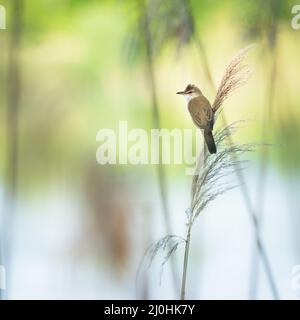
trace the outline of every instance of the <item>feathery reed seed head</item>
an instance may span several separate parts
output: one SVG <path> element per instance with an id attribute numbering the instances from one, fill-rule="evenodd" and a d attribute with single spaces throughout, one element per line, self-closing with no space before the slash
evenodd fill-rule
<path id="1" fill-rule="evenodd" d="M 226 69 L 222 79 L 214 101 L 212 105 L 213 112 L 216 112 L 220 108 L 223 103 L 232 93 L 236 89 L 243 85 L 249 80 L 250 70 L 247 64 L 242 64 L 243 61 L 246 55 L 253 46 L 254 45 L 250 45 L 240 50 L 233 58 L 230 62 Z"/>

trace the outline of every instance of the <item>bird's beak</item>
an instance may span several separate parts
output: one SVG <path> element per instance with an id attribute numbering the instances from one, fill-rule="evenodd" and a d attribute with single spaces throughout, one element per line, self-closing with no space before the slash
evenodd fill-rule
<path id="1" fill-rule="evenodd" d="M 183 91 L 178 91 L 180 92 L 176 92 L 176 94 L 185 94 L 185 92 Z"/>

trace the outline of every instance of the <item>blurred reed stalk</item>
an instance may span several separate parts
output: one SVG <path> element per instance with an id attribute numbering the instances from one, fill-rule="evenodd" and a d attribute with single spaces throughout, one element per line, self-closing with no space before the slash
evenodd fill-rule
<path id="1" fill-rule="evenodd" d="M 185 10 L 187 23 L 187 27 L 191 30 L 189 30 L 192 35 L 192 39 L 194 42 L 199 53 L 200 58 L 201 60 L 201 64 L 203 68 L 203 71 L 207 80 L 211 87 L 212 91 L 216 92 L 216 88 L 212 75 L 208 61 L 207 56 L 206 50 L 201 38 L 196 30 L 194 20 L 191 9 L 190 1 L 188 0 L 184 0 L 183 3 Z"/>
<path id="2" fill-rule="evenodd" d="M 264 142 L 270 129 L 270 123 L 272 126 L 275 89 L 277 74 L 277 53 L 278 39 L 277 35 L 278 31 L 277 19 L 279 6 L 278 0 L 270 0 L 268 2 L 270 18 L 270 23 L 267 27 L 267 38 L 268 50 L 271 56 L 271 64 L 268 79 L 268 88 L 267 107 L 264 111 L 262 121 L 263 125 L 261 135 L 261 140 Z M 257 190 L 257 223 L 261 224 L 263 219 L 264 209 L 264 201 L 266 188 L 267 172 L 269 156 L 269 148 L 263 148 L 260 159 L 258 179 Z M 258 248 L 254 246 L 252 251 L 249 284 L 249 295 L 250 299 L 256 299 L 258 294 L 259 272 L 259 267 Z M 273 285 L 273 295 L 275 299 L 279 299 L 278 291 L 274 283 Z"/>
<path id="3" fill-rule="evenodd" d="M 3 222 L 2 230 L 3 254 L 6 269 L 7 279 L 9 279 L 10 269 L 12 243 L 13 221 L 15 216 L 16 210 L 18 175 L 19 134 L 19 112 L 21 91 L 20 76 L 20 47 L 22 31 L 23 7 L 24 0 L 13 0 L 11 4 L 11 31 L 9 49 L 7 99 L 7 105 L 6 150 L 6 177 Z M 9 282 L 7 285 L 7 293 L 9 286 Z"/>
<path id="4" fill-rule="evenodd" d="M 144 32 L 144 39 L 146 51 L 147 75 L 148 77 L 149 89 L 151 96 L 152 105 L 153 123 L 153 128 L 161 129 L 161 125 L 160 116 L 157 99 L 156 85 L 154 67 L 154 62 L 153 47 L 152 38 L 150 30 L 150 20 L 149 16 L 147 0 L 141 1 L 142 28 Z M 157 167 L 157 173 L 159 185 L 160 195 L 167 234 L 172 234 L 172 226 L 170 218 L 170 211 L 168 203 L 167 194 L 167 189 L 165 171 L 162 165 L 161 156 L 162 158 L 162 151 L 160 145 L 159 156 L 159 164 L 155 167 Z M 172 256 L 171 261 L 171 268 L 173 279 L 174 285 L 174 289 L 177 290 L 179 279 L 178 270 L 176 260 L 174 256 Z"/>
<path id="5" fill-rule="evenodd" d="M 240 185 L 241 192 L 254 230 L 255 244 L 255 248 L 256 252 L 260 255 L 274 299 L 278 299 L 278 292 L 274 277 L 271 268 L 267 253 L 265 248 L 262 242 L 260 234 L 260 226 L 256 214 L 254 207 L 250 198 L 249 192 L 243 173 L 240 169 L 238 164 L 234 164 L 235 172 Z M 203 71 L 213 91 L 216 91 L 216 87 L 212 78 L 210 69 L 205 48 L 201 40 L 201 37 L 196 32 L 196 28 L 194 28 L 194 19 L 191 11 L 190 0 L 184 0 L 184 5 L 185 5 L 188 24 L 193 31 L 193 40 L 197 47 L 203 68 Z M 224 128 L 227 126 L 227 122 L 226 117 L 222 112 L 221 117 Z M 253 267 L 253 271 L 249 272 L 254 276 L 250 276 L 251 279 L 257 276 L 257 271 L 256 273 Z M 231 136 L 228 136 L 228 141 L 231 146 L 233 143 Z M 250 280 L 250 287 L 252 286 L 251 283 L 257 281 L 253 279 L 254 280 Z M 235 157 L 234 153 L 232 156 Z"/>

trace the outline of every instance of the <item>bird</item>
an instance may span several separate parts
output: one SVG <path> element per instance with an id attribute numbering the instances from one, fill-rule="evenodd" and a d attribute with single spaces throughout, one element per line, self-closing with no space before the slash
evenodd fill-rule
<path id="1" fill-rule="evenodd" d="M 254 45 L 250 45 L 240 50 L 232 59 L 225 70 L 225 71 L 217 91 L 216 96 L 212 104 L 210 104 L 209 100 L 203 95 L 201 90 L 197 86 L 190 84 L 182 91 L 177 92 L 177 94 L 183 95 L 186 99 L 189 112 L 195 125 L 199 128 L 203 130 L 204 138 L 210 154 L 214 154 L 217 153 L 216 143 L 215 142 L 213 132 L 217 111 L 219 110 L 223 103 L 231 94 L 235 90 L 246 83 L 249 79 L 250 71 L 247 64 L 242 64 L 243 60 L 248 52 Z"/>
<path id="2" fill-rule="evenodd" d="M 215 154 L 217 151 L 216 145 L 214 140 L 213 131 L 214 124 L 215 118 L 215 113 L 212 108 L 210 103 L 206 97 L 202 93 L 200 89 L 196 86 L 192 84 L 188 84 L 184 91 L 182 91 L 176 93 L 182 95 L 186 98 L 188 105 L 188 109 L 195 125 L 199 128 L 203 130 L 204 134 L 204 138 L 210 154 Z"/>

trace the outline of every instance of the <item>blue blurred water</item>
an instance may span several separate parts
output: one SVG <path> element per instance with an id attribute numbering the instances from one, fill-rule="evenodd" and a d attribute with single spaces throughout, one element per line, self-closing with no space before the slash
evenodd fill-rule
<path id="1" fill-rule="evenodd" d="M 12 269 L 8 280 L 10 283 L 9 298 L 40 299 L 70 299 L 74 298 L 91 299 L 132 299 L 138 297 L 136 287 L 136 272 L 145 248 L 140 242 L 145 231 L 140 208 L 146 201 L 152 205 L 149 229 L 153 241 L 165 235 L 156 183 L 140 187 L 143 191 L 135 203 L 130 240 L 133 248 L 129 263 L 121 277 L 116 276 L 106 263 L 106 255 L 102 254 L 102 260 L 97 263 L 81 250 L 77 250 L 81 243 L 85 239 L 82 235 L 85 216 L 85 209 L 77 192 L 71 189 L 55 190 L 39 199 L 24 199 L 18 203 L 18 210 L 12 235 L 13 241 Z M 194 299 L 247 299 L 249 295 L 250 260 L 253 246 L 253 229 L 239 187 L 222 196 L 204 211 L 194 226 L 187 285 L 187 297 Z M 293 265 L 300 264 L 300 258 L 297 248 L 299 241 L 297 230 L 298 214 L 293 209 L 298 202 L 288 191 L 292 184 L 292 180 L 284 178 L 270 167 L 266 186 L 265 207 L 261 232 L 264 243 L 267 249 L 276 281 L 282 298 L 287 299 L 297 298 L 297 294 L 291 286 Z M 183 180 L 168 180 L 169 192 L 174 233 L 184 236 L 185 228 L 185 211 L 188 207 L 190 177 Z M 157 256 L 152 267 L 142 269 L 147 273 L 149 297 L 158 299 L 177 298 L 177 293 L 174 293 L 169 265 L 165 268 L 160 286 L 159 275 L 162 256 Z M 260 263 L 259 268 L 259 283 L 258 298 L 264 299 L 272 298 L 264 272 Z M 251 193 L 252 200 L 256 198 L 257 167 L 247 173 L 247 185 Z M 181 247 L 177 252 L 178 266 L 181 270 L 183 252 Z"/>

